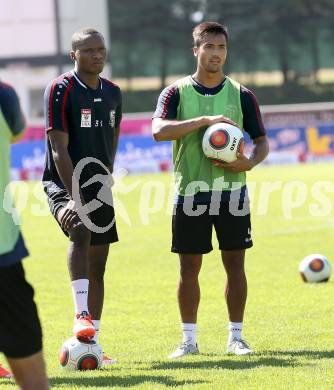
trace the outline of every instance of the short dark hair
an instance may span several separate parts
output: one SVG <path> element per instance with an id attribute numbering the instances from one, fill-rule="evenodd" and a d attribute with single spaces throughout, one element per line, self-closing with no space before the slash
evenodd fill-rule
<path id="1" fill-rule="evenodd" d="M 219 23 L 215 22 L 209 22 L 211 21 L 207 22 L 203 22 L 195 27 L 193 31 L 193 39 L 194 47 L 198 47 L 201 43 L 201 42 L 206 35 L 211 34 L 217 35 L 222 34 L 225 36 L 227 43 L 229 38 L 228 33 L 227 27 Z"/>
<path id="2" fill-rule="evenodd" d="M 72 50 L 75 51 L 78 49 L 81 44 L 87 37 L 88 36 L 95 35 L 95 34 L 99 35 L 104 39 L 103 35 L 100 32 L 93 28 L 82 28 L 74 33 L 72 36 L 71 42 Z"/>

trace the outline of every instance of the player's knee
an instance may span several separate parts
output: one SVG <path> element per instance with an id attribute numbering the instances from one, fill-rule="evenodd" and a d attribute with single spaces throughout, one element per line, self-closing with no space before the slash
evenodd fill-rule
<path id="1" fill-rule="evenodd" d="M 81 224 L 78 224 L 69 231 L 70 240 L 74 243 L 81 246 L 88 246 L 90 243 L 91 234 L 90 232 L 83 223 L 79 223 Z"/>
<path id="2" fill-rule="evenodd" d="M 230 279 L 238 279 L 238 280 L 246 278 L 245 277 L 245 272 L 243 264 L 233 264 L 233 266 L 227 267 L 226 268 L 227 277 Z"/>
<path id="3" fill-rule="evenodd" d="M 181 263 L 180 268 L 180 273 L 181 277 L 197 277 L 199 274 L 201 267 L 201 265 L 195 262 L 193 262 L 189 261 L 191 262 L 185 262 Z"/>

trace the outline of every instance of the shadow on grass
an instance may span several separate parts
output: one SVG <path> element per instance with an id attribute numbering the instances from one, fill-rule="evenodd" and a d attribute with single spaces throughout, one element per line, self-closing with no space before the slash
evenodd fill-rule
<path id="1" fill-rule="evenodd" d="M 229 370 L 236 370 L 251 369 L 259 367 L 293 367 L 300 366 L 303 365 L 294 360 L 288 359 L 281 359 L 274 357 L 263 357 L 254 355 L 250 357 L 241 357 L 234 360 L 223 359 L 215 360 L 188 361 L 184 360 L 180 361 L 161 362 L 153 362 L 151 366 L 152 369 L 160 370 L 173 369 L 217 369 L 217 368 Z"/>
<path id="2" fill-rule="evenodd" d="M 15 384 L 15 383 L 14 379 L 8 378 L 0 378 L 0 388 L 3 389 L 5 387 L 10 386 L 14 386 Z"/>
<path id="3" fill-rule="evenodd" d="M 294 358 L 303 357 L 309 357 L 313 359 L 327 359 L 334 358 L 334 350 L 302 350 L 280 351 L 272 351 L 268 350 L 270 351 L 264 351 L 259 354 L 259 356 L 281 356 Z"/>
<path id="4" fill-rule="evenodd" d="M 116 376 L 111 373 L 110 376 L 84 377 L 82 376 L 76 378 L 75 374 L 71 377 L 54 377 L 49 379 L 51 386 L 61 385 L 80 386 L 80 388 L 89 387 L 99 388 L 116 386 L 123 387 L 132 387 L 140 385 L 144 383 L 164 385 L 167 387 L 174 387 L 187 385 L 189 386 L 197 384 L 207 383 L 200 380 L 178 381 L 169 376 L 137 375 L 131 375 L 122 377 Z"/>
<path id="5" fill-rule="evenodd" d="M 163 361 L 153 362 L 151 366 L 152 369 L 160 370 L 171 369 L 216 369 L 218 368 L 230 370 L 237 370 L 250 369 L 258 367 L 296 367 L 306 365 L 297 361 L 299 357 L 305 357 L 311 360 L 318 359 L 334 359 L 334 350 L 306 350 L 284 351 L 269 351 L 271 350 L 258 353 L 248 357 L 243 357 L 235 358 L 232 360 L 227 357 L 222 360 L 221 355 L 215 354 L 201 354 L 202 359 L 199 361 L 195 361 L 196 357 L 192 357 L 191 361 L 187 360 L 177 361 Z M 212 360 L 203 360 L 203 357 L 212 358 Z M 217 359 L 218 355 L 220 358 Z"/>

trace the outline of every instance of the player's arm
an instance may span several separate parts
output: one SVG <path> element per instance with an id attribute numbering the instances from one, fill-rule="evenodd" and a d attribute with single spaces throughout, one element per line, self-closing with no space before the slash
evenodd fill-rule
<path id="1" fill-rule="evenodd" d="M 70 230 L 74 225 L 77 221 L 77 216 L 75 204 L 75 199 L 73 199 L 72 190 L 73 164 L 67 149 L 68 145 L 68 134 L 61 131 L 53 130 L 48 133 L 49 138 L 52 150 L 53 159 L 58 173 L 61 180 L 72 199 L 72 201 L 67 204 L 64 209 L 60 210 L 59 214 L 57 217 L 60 223 L 62 228 L 66 231 Z M 81 203 L 83 203 L 83 198 L 81 195 Z"/>
<path id="2" fill-rule="evenodd" d="M 249 159 L 251 165 L 250 169 L 264 161 L 267 156 L 269 153 L 269 144 L 268 139 L 266 135 L 264 135 L 252 140 L 254 145 L 253 150 Z"/>
<path id="3" fill-rule="evenodd" d="M 201 128 L 209 126 L 215 123 L 221 122 L 234 123 L 223 115 L 211 116 L 202 116 L 182 121 L 176 120 L 178 107 L 180 98 L 177 86 L 172 85 L 163 90 L 159 97 L 156 110 L 153 116 L 152 129 L 153 138 L 157 141 L 161 141 L 176 140 L 183 137 L 192 132 L 196 131 Z"/>
<path id="4" fill-rule="evenodd" d="M 158 118 L 153 118 L 152 126 L 152 130 L 153 136 L 156 141 L 161 141 L 176 140 L 181 138 L 203 127 L 207 127 L 216 123 L 223 122 L 230 123 L 234 125 L 236 124 L 228 118 L 222 115 L 215 116 L 202 116 L 186 120 L 179 121 L 177 120 L 169 120 Z"/>
<path id="5" fill-rule="evenodd" d="M 157 141 L 161 141 L 176 140 L 206 125 L 205 117 L 200 117 L 182 121 L 172 120 L 167 120 L 159 118 L 154 118 L 152 124 L 152 128 L 153 138 Z"/>
<path id="6" fill-rule="evenodd" d="M 21 108 L 20 102 L 18 96 L 13 88 L 6 88 L 2 97 L 1 102 L 1 108 L 5 119 L 11 131 L 12 135 L 11 142 L 14 143 L 19 141 L 23 137 L 26 124 L 25 118 Z"/>
<path id="7" fill-rule="evenodd" d="M 46 126 L 47 136 L 50 142 L 52 151 L 52 155 L 58 174 L 72 201 L 68 203 L 64 209 L 59 211 L 59 215 L 57 217 L 63 229 L 67 231 L 73 226 L 77 219 L 77 213 L 74 211 L 75 205 L 73 201 L 72 184 L 73 170 L 74 172 L 73 164 L 68 151 L 69 136 L 67 131 L 69 131 L 66 119 L 67 108 L 67 98 L 66 88 L 70 88 L 63 85 L 60 86 L 55 82 L 48 86 L 45 92 L 44 99 Z"/>
<path id="8" fill-rule="evenodd" d="M 67 114 L 69 110 L 67 99 L 71 86 L 67 84 L 66 86 L 56 80 L 46 88 L 44 96 L 44 102 L 46 126 L 47 137 L 48 137 L 51 145 L 54 162 L 60 178 L 63 184 L 72 198 L 72 185 L 73 165 L 68 151 L 69 135 L 69 131 L 67 118 Z"/>
<path id="9" fill-rule="evenodd" d="M 111 174 L 113 171 L 115 158 L 118 146 L 120 131 L 120 125 L 122 117 L 122 103 L 120 102 L 121 103 L 117 106 L 115 114 L 115 126 L 114 133 L 113 146 L 112 163 L 110 168 Z"/>
<path id="10" fill-rule="evenodd" d="M 111 162 L 110 173 L 113 173 L 114 165 L 115 158 L 118 146 L 120 130 L 120 126 L 116 127 L 115 126 L 114 134 L 113 147 L 112 158 Z"/>
<path id="11" fill-rule="evenodd" d="M 235 173 L 248 171 L 263 161 L 267 156 L 269 152 L 269 143 L 267 138 L 268 137 L 264 135 L 253 140 L 254 147 L 251 154 L 248 159 L 244 154 L 240 153 L 237 154 L 237 159 L 233 162 L 229 163 L 225 163 L 215 160 L 213 163 L 214 165 L 228 170 Z"/>
<path id="12" fill-rule="evenodd" d="M 52 150 L 52 154 L 55 165 L 60 178 L 66 189 L 72 198 L 72 178 L 74 169 L 72 161 L 68 152 L 68 134 L 61 131 L 53 130 L 48 132 L 48 138 L 49 138 Z"/>

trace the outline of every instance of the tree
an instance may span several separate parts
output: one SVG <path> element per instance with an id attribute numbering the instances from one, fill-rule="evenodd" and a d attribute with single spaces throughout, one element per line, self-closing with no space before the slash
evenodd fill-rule
<path id="1" fill-rule="evenodd" d="M 192 29 L 195 23 L 191 18 L 198 8 L 200 1 L 192 0 L 170 0 L 169 2 L 152 0 L 146 0 L 142 2 L 141 12 L 145 15 L 143 20 L 142 33 L 143 39 L 150 42 L 150 45 L 156 49 L 155 53 L 159 54 L 160 62 L 159 67 L 160 87 L 163 88 L 166 83 L 166 78 L 168 74 L 169 65 L 176 53 L 181 51 L 181 55 L 185 55 L 185 52 L 190 52 L 191 34 Z"/>
<path id="2" fill-rule="evenodd" d="M 141 24 L 141 13 L 138 13 L 137 8 L 133 6 L 133 0 L 114 1 L 111 0 L 107 1 L 108 7 L 109 33 L 111 45 L 111 51 L 112 53 L 116 43 L 125 48 L 118 53 L 123 56 L 126 79 L 128 80 L 128 89 L 131 89 L 131 80 L 134 74 L 134 70 L 135 68 L 133 58 L 133 54 L 136 49 L 137 38 L 137 34 Z M 113 62 L 113 58 L 111 58 L 111 62 Z"/>
<path id="3" fill-rule="evenodd" d="M 132 0 L 112 1 L 108 1 L 108 15 L 110 23 L 110 36 L 112 51 L 116 44 L 118 48 L 118 52 L 124 56 L 125 72 L 128 82 L 128 86 L 131 86 L 131 79 L 135 71 L 141 63 L 147 64 L 154 56 L 154 59 L 159 58 L 158 73 L 160 80 L 161 88 L 165 87 L 167 77 L 169 73 L 169 66 L 175 55 L 183 55 L 190 56 L 191 31 L 195 23 L 193 19 L 193 16 L 199 8 L 202 0 L 171 0 L 168 2 L 162 2 L 155 0 L 138 0 L 135 4 Z"/>
<path id="4" fill-rule="evenodd" d="M 230 34 L 230 43 L 229 48 L 230 54 L 227 58 L 233 58 L 233 64 L 232 68 L 244 66 L 247 72 L 255 68 L 258 61 L 259 44 L 257 39 L 258 33 L 258 22 L 257 13 L 253 11 L 256 7 L 257 1 L 253 0 L 211 0 L 206 2 L 206 6 L 204 12 L 204 19 L 209 20 L 216 21 L 227 26 Z M 225 72 L 228 73 L 230 66 L 228 60 L 225 66 Z M 252 14 L 252 18 L 247 16 Z"/>
<path id="5" fill-rule="evenodd" d="M 332 0 L 318 0 L 315 2 L 312 0 L 299 0 L 297 3 L 299 16 L 301 21 L 300 26 L 303 30 L 307 40 L 308 40 L 313 67 L 313 77 L 316 82 L 318 82 L 318 72 L 320 68 L 320 54 L 319 39 L 321 32 L 328 27 L 328 31 L 333 26 L 334 12 L 334 4 Z"/>
<path id="6" fill-rule="evenodd" d="M 295 72 L 292 71 L 293 67 L 292 65 L 293 61 L 298 55 L 299 49 L 304 43 L 304 37 L 299 25 L 300 23 L 300 17 L 298 13 L 297 2 L 288 3 L 280 0 L 271 0 L 270 2 L 263 0 L 258 0 L 256 12 L 252 12 L 256 15 L 258 30 L 258 34 L 257 38 L 259 43 L 265 45 L 272 58 L 277 58 L 277 65 L 283 76 L 284 84 L 295 79 Z"/>

